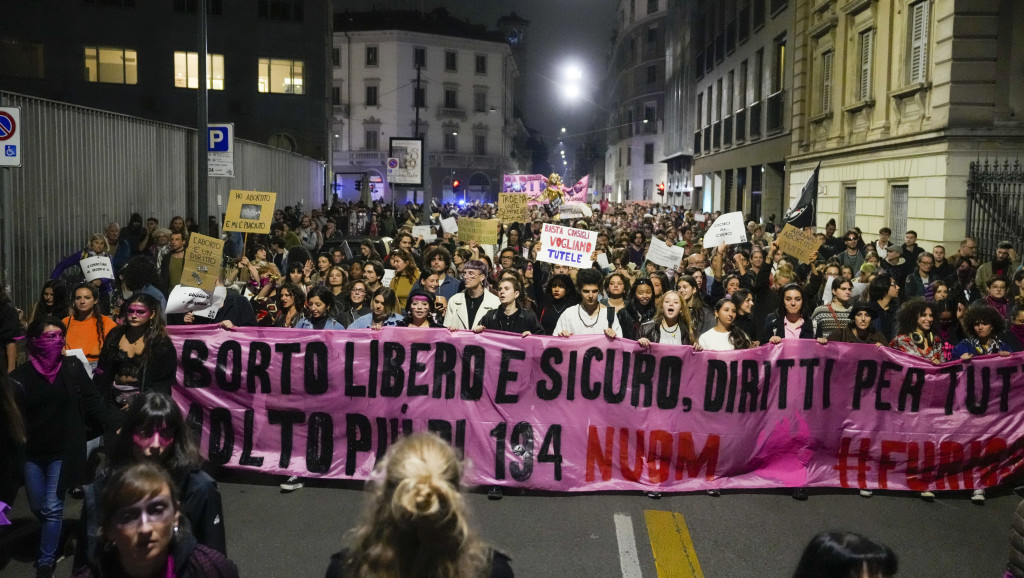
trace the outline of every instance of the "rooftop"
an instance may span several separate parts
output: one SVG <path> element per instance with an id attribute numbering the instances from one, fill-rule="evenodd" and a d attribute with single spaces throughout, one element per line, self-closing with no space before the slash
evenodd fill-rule
<path id="1" fill-rule="evenodd" d="M 445 8 L 439 8 L 423 13 L 411 10 L 394 11 L 340 12 L 334 14 L 334 28 L 335 32 L 350 31 L 399 30 L 504 43 L 506 39 L 500 32 L 488 29 L 486 25 L 476 24 L 454 17 Z"/>

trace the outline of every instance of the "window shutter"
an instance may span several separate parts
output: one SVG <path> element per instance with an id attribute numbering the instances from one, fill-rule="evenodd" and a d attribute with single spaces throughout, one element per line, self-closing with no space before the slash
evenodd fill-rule
<path id="1" fill-rule="evenodd" d="M 829 51 L 822 54 L 822 91 L 821 108 L 822 112 L 827 112 L 831 110 L 832 83 L 833 81 L 833 52 Z"/>
<path id="2" fill-rule="evenodd" d="M 871 92 L 871 70 L 872 50 L 873 30 L 867 30 L 861 33 L 860 73 L 858 100 L 865 101 L 869 99 Z"/>
<path id="3" fill-rule="evenodd" d="M 926 77 L 928 30 L 930 3 L 926 0 L 912 6 L 910 21 L 910 42 L 909 83 L 923 82 Z"/>

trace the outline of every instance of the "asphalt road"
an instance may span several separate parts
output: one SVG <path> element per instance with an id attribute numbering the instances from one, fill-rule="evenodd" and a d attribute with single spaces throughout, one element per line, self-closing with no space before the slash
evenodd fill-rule
<path id="1" fill-rule="evenodd" d="M 996 578 L 1002 576 L 1006 559 L 1010 520 L 1020 498 L 1008 490 L 992 491 L 984 506 L 973 505 L 964 492 L 943 496 L 930 504 L 911 494 L 878 493 L 868 500 L 852 492 L 811 491 L 810 501 L 796 502 L 783 491 L 728 493 L 716 498 L 701 494 L 674 495 L 655 500 L 640 494 L 564 495 L 510 495 L 493 502 L 482 493 L 470 493 L 467 499 L 475 526 L 485 538 L 510 555 L 517 575 L 527 577 L 761 577 L 790 577 L 804 545 L 817 532 L 828 529 L 853 530 L 873 537 L 891 546 L 900 555 L 900 577 Z M 351 484 L 314 484 L 287 495 L 280 492 L 276 479 L 247 477 L 220 472 L 230 556 L 239 566 L 243 577 L 322 577 L 331 554 L 341 548 L 343 534 L 358 522 L 367 495 Z M 21 494 L 12 513 L 17 526 L 0 537 L 0 577 L 33 577 L 32 561 L 35 524 Z M 69 499 L 67 518 L 77 518 L 78 502 Z M 70 574 L 70 560 L 59 564 L 57 577 Z M 687 527 L 693 551 L 687 558 L 685 532 Z M 656 567 L 653 542 L 661 567 Z"/>

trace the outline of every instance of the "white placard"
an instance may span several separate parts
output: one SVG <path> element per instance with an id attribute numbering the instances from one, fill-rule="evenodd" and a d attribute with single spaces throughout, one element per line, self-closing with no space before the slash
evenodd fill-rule
<path id="1" fill-rule="evenodd" d="M 454 217 L 450 217 L 441 220 L 441 225 L 444 232 L 451 233 L 458 233 L 458 228 L 457 221 Z"/>
<path id="2" fill-rule="evenodd" d="M 655 264 L 669 268 L 677 268 L 685 255 L 685 249 L 681 247 L 669 246 L 656 237 L 652 237 L 646 259 Z"/>
<path id="3" fill-rule="evenodd" d="M 702 213 L 695 213 L 693 217 L 694 217 L 695 222 L 705 222 L 705 215 Z"/>
<path id="4" fill-rule="evenodd" d="M 716 219 L 705 235 L 703 245 L 705 247 L 716 247 L 722 244 L 731 245 L 747 242 L 747 234 L 741 210 L 725 214 Z"/>
<path id="5" fill-rule="evenodd" d="M 211 299 L 209 307 L 199 310 L 194 310 L 193 313 L 196 316 L 212 319 L 216 317 L 217 314 L 224 304 L 226 299 L 227 291 L 224 286 L 216 286 Z"/>
<path id="6" fill-rule="evenodd" d="M 602 252 L 601 254 L 597 255 L 596 261 L 602 269 L 606 270 L 611 268 L 610 262 L 609 262 L 607 254 Z"/>
<path id="7" fill-rule="evenodd" d="M 851 300 L 855 300 L 859 298 L 863 294 L 864 294 L 869 286 L 869 283 L 853 282 L 853 289 L 851 297 Z"/>
<path id="8" fill-rule="evenodd" d="M 823 305 L 828 305 L 832 300 L 832 288 L 833 284 L 837 278 L 833 277 L 829 277 L 826 281 L 822 295 Z"/>
<path id="9" fill-rule="evenodd" d="M 79 263 L 87 283 L 98 279 L 114 279 L 114 274 L 110 258 L 105 256 L 97 256 L 81 259 Z"/>
<path id="10" fill-rule="evenodd" d="M 396 272 L 394 269 L 385 269 L 385 271 L 381 281 L 382 286 L 386 287 L 390 287 L 390 285 L 395 276 Z"/>
<path id="11" fill-rule="evenodd" d="M 76 357 L 80 359 L 88 374 L 92 377 L 93 373 L 92 367 L 87 357 L 84 353 L 84 349 L 78 348 L 80 349 L 70 349 L 65 351 L 64 354 L 67 357 Z"/>
<path id="12" fill-rule="evenodd" d="M 591 267 L 591 256 L 596 246 L 597 231 L 591 231 L 548 223 L 544 223 L 541 235 L 542 246 L 538 256 L 539 261 L 547 262 L 577 268 Z"/>
<path id="13" fill-rule="evenodd" d="M 429 242 L 435 240 L 437 237 L 435 233 L 431 230 L 431 226 L 427 225 L 423 225 L 421 226 L 413 226 L 412 229 L 412 233 L 411 233 L 414 238 L 418 238 L 422 236 L 424 241 L 428 241 Z"/>
<path id="14" fill-rule="evenodd" d="M 212 304 L 211 296 L 205 291 L 199 288 L 180 285 L 176 285 L 172 290 L 167 301 L 167 314 L 180 314 L 209 308 Z"/>

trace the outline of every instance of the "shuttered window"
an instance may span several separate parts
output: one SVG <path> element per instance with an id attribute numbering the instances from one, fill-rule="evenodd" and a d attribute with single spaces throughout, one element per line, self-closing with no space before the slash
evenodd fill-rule
<path id="1" fill-rule="evenodd" d="M 873 46 L 873 30 L 869 29 L 860 33 L 860 53 L 857 101 L 863 101 L 869 100 L 871 95 L 871 70 Z"/>
<path id="2" fill-rule="evenodd" d="M 832 108 L 833 61 L 834 52 L 830 51 L 822 53 L 821 112 L 829 112 Z"/>
<path id="3" fill-rule="evenodd" d="M 930 5 L 929 0 L 925 0 L 910 6 L 909 36 L 910 44 L 908 70 L 909 75 L 908 83 L 924 82 L 926 78 L 928 53 L 928 32 L 930 17 Z"/>

